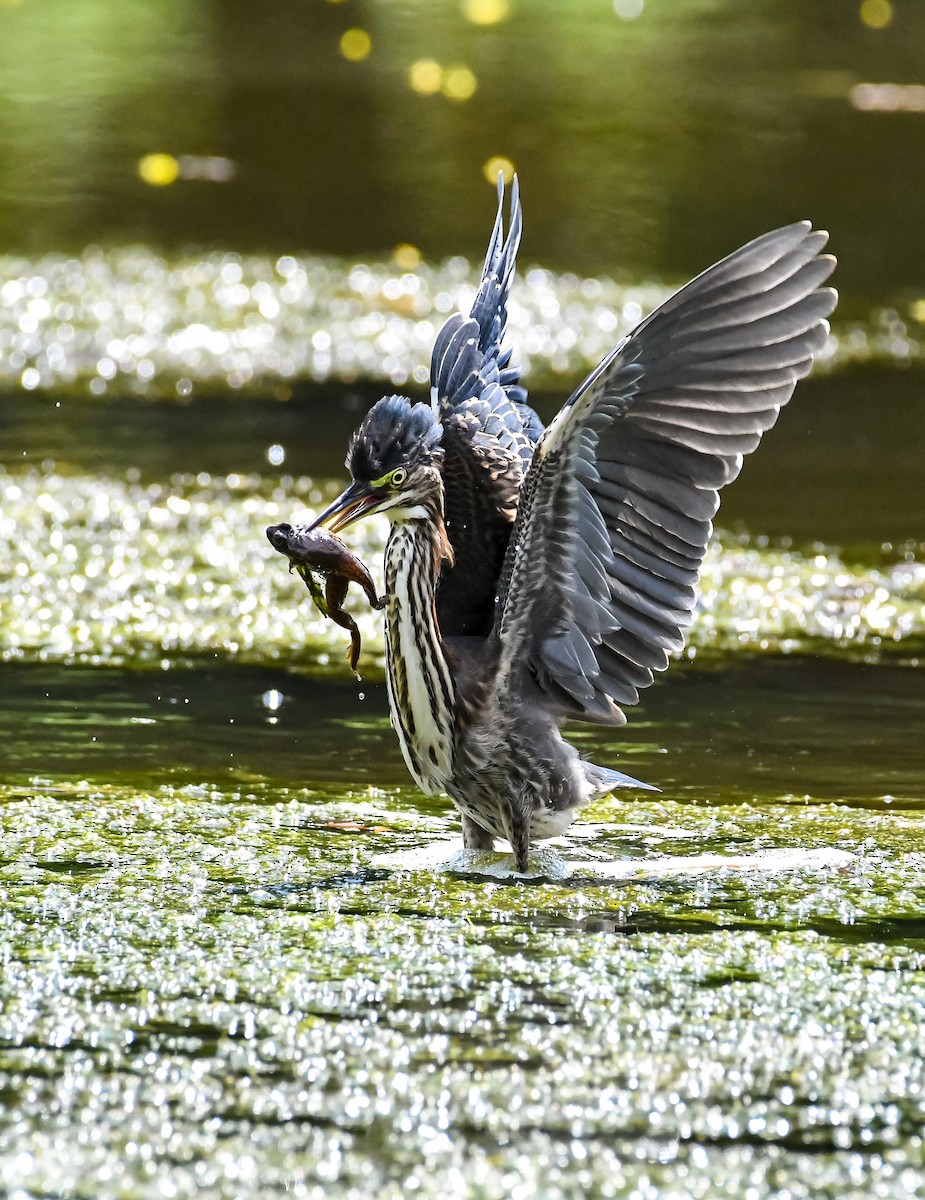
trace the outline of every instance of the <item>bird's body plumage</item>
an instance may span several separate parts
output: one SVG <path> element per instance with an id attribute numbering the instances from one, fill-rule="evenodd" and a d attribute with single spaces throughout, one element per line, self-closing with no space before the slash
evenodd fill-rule
<path id="1" fill-rule="evenodd" d="M 472 314 L 451 316 L 438 337 L 431 364 L 431 404 L 390 396 L 376 403 L 352 440 L 348 461 L 354 483 L 319 519 L 338 530 L 369 511 L 385 511 L 393 522 L 385 557 L 387 667 L 392 718 L 408 768 L 424 791 L 448 793 L 462 814 L 465 845 L 487 849 L 495 836 L 509 839 L 522 872 L 532 840 L 562 833 L 582 804 L 618 785 L 648 785 L 583 760 L 559 731 L 568 716 L 617 726 L 625 721 L 620 704 L 631 704 L 680 647 L 694 611 L 696 581 L 723 485 L 733 480 L 824 343 L 836 293 L 822 286 L 835 261 L 819 253 L 827 237 L 801 222 L 760 237 L 699 276 L 643 321 L 575 391 L 546 431 L 531 407 L 502 338 L 522 219 L 515 180 L 507 239 L 500 205 Z"/>

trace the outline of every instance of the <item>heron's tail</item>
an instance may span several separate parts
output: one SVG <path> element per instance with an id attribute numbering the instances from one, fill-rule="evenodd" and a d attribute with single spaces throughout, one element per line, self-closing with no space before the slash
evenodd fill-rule
<path id="1" fill-rule="evenodd" d="M 587 762 L 584 764 L 586 777 L 595 790 L 595 796 L 602 796 L 617 788 L 628 787 L 658 792 L 659 788 L 641 781 L 621 772 Z"/>

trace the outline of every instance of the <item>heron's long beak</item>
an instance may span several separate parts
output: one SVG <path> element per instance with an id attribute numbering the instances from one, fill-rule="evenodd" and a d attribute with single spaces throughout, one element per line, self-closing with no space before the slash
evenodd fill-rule
<path id="1" fill-rule="evenodd" d="M 380 494 L 370 489 L 369 485 L 355 480 L 350 486 L 327 507 L 313 523 L 310 528 L 324 527 L 330 529 L 333 533 L 337 533 L 378 507 L 382 498 Z"/>

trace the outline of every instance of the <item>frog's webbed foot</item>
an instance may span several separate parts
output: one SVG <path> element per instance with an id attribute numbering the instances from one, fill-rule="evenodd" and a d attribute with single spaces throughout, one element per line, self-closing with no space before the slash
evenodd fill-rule
<path id="1" fill-rule="evenodd" d="M 351 644 L 347 652 L 346 658 L 351 669 L 357 680 L 360 680 L 361 676 L 357 668 L 361 645 L 361 640 L 358 628 L 354 622 L 350 631 L 351 637 Z"/>
<path id="2" fill-rule="evenodd" d="M 351 642 L 346 657 L 351 669 L 358 679 L 360 678 L 357 668 L 361 647 L 361 637 L 359 629 L 355 621 L 350 614 L 338 606 L 330 610 L 329 617 L 339 626 L 349 631 Z"/>

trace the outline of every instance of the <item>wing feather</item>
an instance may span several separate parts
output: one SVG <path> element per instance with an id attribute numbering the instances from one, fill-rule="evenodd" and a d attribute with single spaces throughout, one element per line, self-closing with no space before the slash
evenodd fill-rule
<path id="1" fill-rule="evenodd" d="M 523 224 L 516 178 L 511 193 L 508 236 L 504 237 L 503 188 L 499 179 L 498 209 L 482 271 L 479 288 L 468 317 L 456 313 L 448 319 L 436 340 L 431 362 L 431 400 L 443 426 L 445 514 L 446 529 L 454 554 L 454 565 L 445 566 L 437 592 L 437 614 L 442 634 L 488 634 L 494 617 L 494 593 L 516 512 L 521 485 L 544 426 L 526 402 L 526 392 L 519 382 L 519 367 L 511 361 L 511 350 L 503 345 L 509 293 Z"/>
<path id="2" fill-rule="evenodd" d="M 758 238 L 699 276 L 643 321 L 574 392 L 540 441 L 524 483 L 517 518 L 498 585 L 496 632 L 500 664 L 496 686 L 502 689 L 513 672 L 528 670 L 568 714 L 617 723 L 624 719 L 616 704 L 632 703 L 681 646 L 694 612 L 697 579 L 719 501 L 719 490 L 739 474 L 744 456 L 755 448 L 824 344 L 836 293 L 823 285 L 835 263 L 821 252 L 828 236 L 801 221 Z"/>

